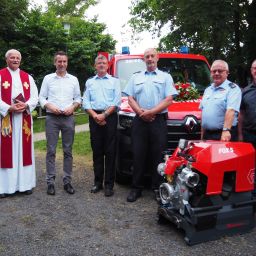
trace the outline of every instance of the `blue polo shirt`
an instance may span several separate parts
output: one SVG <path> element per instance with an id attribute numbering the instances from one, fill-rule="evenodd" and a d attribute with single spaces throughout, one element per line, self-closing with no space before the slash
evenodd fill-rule
<path id="1" fill-rule="evenodd" d="M 83 103 L 82 105 L 83 109 L 105 110 L 109 107 L 114 106 L 119 107 L 121 102 L 121 92 L 119 79 L 115 78 L 108 74 L 107 73 L 104 77 L 100 77 L 97 75 L 87 80 L 85 85 L 86 87 L 83 97 Z"/>
<path id="2" fill-rule="evenodd" d="M 132 76 L 123 92 L 126 96 L 131 96 L 134 98 L 141 108 L 147 109 L 151 109 L 160 103 L 164 99 L 168 96 L 174 95 L 178 94 L 173 84 L 173 79 L 169 74 L 157 69 L 155 71 L 151 72 L 146 71 L 137 73 Z M 167 112 L 167 109 L 162 112 L 163 113 Z"/>
<path id="3" fill-rule="evenodd" d="M 238 85 L 233 83 L 226 79 L 222 84 L 216 87 L 213 84 L 207 88 L 206 88 L 201 102 L 199 107 L 202 111 L 202 127 L 209 130 L 222 129 L 224 124 L 225 114 L 228 109 L 232 109 L 235 110 L 235 117 L 233 122 L 233 126 L 236 126 L 238 121 L 238 115 L 240 107 L 241 101 L 241 90 Z"/>

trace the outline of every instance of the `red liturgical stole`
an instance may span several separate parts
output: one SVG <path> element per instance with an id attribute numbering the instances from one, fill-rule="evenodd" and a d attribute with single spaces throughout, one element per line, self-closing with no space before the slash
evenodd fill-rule
<path id="1" fill-rule="evenodd" d="M 12 113 L 9 113 L 7 117 L 2 117 L 1 141 L 1 163 L 0 161 L 1 168 L 13 168 L 12 143 L 13 136 L 12 127 Z M 23 162 L 23 166 L 27 166 L 32 164 L 32 141 L 31 134 L 32 136 L 31 125 L 31 115 L 25 111 L 21 114 L 23 115 L 22 126 L 22 132 Z M 8 69 L 4 68 L 4 69 L 0 70 L 1 82 L 1 97 L 4 102 L 10 105 L 14 99 L 11 98 L 12 92 L 12 77 Z M 29 76 L 25 71 L 20 70 L 20 77 L 22 84 L 23 91 L 24 97 L 25 102 L 29 100 L 30 96 L 30 87 Z M 21 102 L 23 97 L 17 97 Z M 2 124 L 7 124 L 6 129 Z"/>

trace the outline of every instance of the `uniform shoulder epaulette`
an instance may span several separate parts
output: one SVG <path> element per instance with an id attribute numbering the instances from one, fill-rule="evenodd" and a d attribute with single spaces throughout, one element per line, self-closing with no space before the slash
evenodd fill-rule
<path id="1" fill-rule="evenodd" d="M 235 83 L 231 82 L 230 81 L 229 86 L 231 89 L 238 87 L 237 86 Z"/>
<path id="2" fill-rule="evenodd" d="M 143 71 L 137 71 L 132 74 L 138 74 L 142 72 Z"/>
<path id="3" fill-rule="evenodd" d="M 95 77 L 96 76 L 92 76 L 87 79 L 88 80 L 89 80 Z"/>

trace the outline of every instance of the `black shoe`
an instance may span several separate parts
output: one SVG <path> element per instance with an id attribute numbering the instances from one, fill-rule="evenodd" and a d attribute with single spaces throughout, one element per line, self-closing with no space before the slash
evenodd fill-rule
<path id="1" fill-rule="evenodd" d="M 64 185 L 64 189 L 67 193 L 72 194 L 76 193 L 75 192 L 75 191 L 70 183 L 68 183 Z"/>
<path id="2" fill-rule="evenodd" d="M 136 189 L 132 189 L 129 194 L 127 198 L 127 202 L 135 202 L 140 196 L 141 198 L 141 190 Z"/>
<path id="3" fill-rule="evenodd" d="M 23 193 L 26 195 L 31 195 L 33 193 L 32 189 L 30 190 L 28 190 Z"/>
<path id="4" fill-rule="evenodd" d="M 91 189 L 91 193 L 96 193 L 103 189 L 102 185 L 94 185 Z"/>
<path id="5" fill-rule="evenodd" d="M 160 198 L 159 190 L 157 189 L 155 189 L 153 190 L 154 194 L 154 198 L 158 203 L 161 199 Z"/>
<path id="6" fill-rule="evenodd" d="M 4 198 L 7 197 L 7 194 L 3 194 L 5 193 L 1 194 L 0 193 L 0 198 Z"/>
<path id="7" fill-rule="evenodd" d="M 108 197 L 115 195 L 114 194 L 114 192 L 112 188 L 105 188 L 105 196 Z"/>
<path id="8" fill-rule="evenodd" d="M 47 190 L 47 194 L 50 195 L 55 195 L 55 189 L 54 184 L 48 184 Z"/>

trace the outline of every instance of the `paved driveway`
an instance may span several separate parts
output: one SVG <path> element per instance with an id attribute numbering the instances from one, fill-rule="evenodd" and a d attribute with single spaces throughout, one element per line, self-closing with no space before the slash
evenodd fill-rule
<path id="1" fill-rule="evenodd" d="M 130 187 L 118 185 L 115 186 L 115 195 L 107 199 L 102 192 L 94 195 L 89 192 L 92 182 L 92 171 L 90 166 L 85 166 L 85 158 L 76 158 L 74 162 L 74 175 L 73 184 L 76 190 L 75 195 L 69 195 L 64 192 L 61 177 L 62 160 L 60 156 L 57 161 L 58 176 L 56 182 L 56 196 L 46 196 L 45 173 L 45 155 L 36 154 L 37 175 L 37 186 L 32 195 L 28 196 L 20 194 L 0 200 L 0 255 L 8 256 L 53 255 L 70 256 L 97 255 L 136 255 L 151 256 L 160 255 L 204 256 L 209 255 L 248 256 L 256 255 L 256 229 L 249 233 L 226 238 L 201 244 L 190 247 L 185 244 L 182 233 L 171 225 L 158 225 L 156 221 L 156 203 L 152 198 L 151 190 L 144 190 L 143 197 L 134 203 L 126 203 L 126 197 Z"/>

